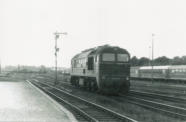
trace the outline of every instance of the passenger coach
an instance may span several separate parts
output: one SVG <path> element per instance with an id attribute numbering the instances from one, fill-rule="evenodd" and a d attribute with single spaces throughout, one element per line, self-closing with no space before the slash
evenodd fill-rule
<path id="1" fill-rule="evenodd" d="M 168 65 L 166 66 L 153 66 L 153 68 L 152 70 L 152 66 L 148 66 L 136 67 L 131 67 L 130 71 L 131 73 L 131 77 L 138 78 L 152 78 L 152 72 L 153 74 L 153 78 L 171 79 L 186 79 L 186 65 Z"/>
<path id="2" fill-rule="evenodd" d="M 88 88 L 89 90 L 102 92 L 104 93 L 115 94 L 121 92 L 127 92 L 129 91 L 130 83 L 130 62 L 129 64 L 130 59 L 130 55 L 127 50 L 123 49 L 122 48 L 113 46 L 106 45 L 104 46 L 100 46 L 96 48 L 93 48 L 83 51 L 72 58 L 71 63 L 71 84 L 77 86 L 82 86 Z"/>

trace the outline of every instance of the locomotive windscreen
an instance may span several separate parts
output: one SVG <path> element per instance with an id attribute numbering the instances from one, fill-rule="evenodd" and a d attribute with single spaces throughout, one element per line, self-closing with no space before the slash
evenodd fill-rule
<path id="1" fill-rule="evenodd" d="M 122 62 L 128 62 L 129 60 L 129 56 L 126 54 L 117 54 L 117 61 Z"/>
<path id="2" fill-rule="evenodd" d="M 114 53 L 103 53 L 102 56 L 102 61 L 106 61 L 113 62 L 117 61 L 118 62 L 128 62 L 129 60 L 129 55 L 127 54 L 119 54 L 115 55 Z"/>
<path id="3" fill-rule="evenodd" d="M 102 56 L 102 61 L 115 61 L 115 54 L 113 53 L 104 53 Z"/>

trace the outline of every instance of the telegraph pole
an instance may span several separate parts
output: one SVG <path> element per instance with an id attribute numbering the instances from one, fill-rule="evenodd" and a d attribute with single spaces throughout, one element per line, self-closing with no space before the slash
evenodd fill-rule
<path id="1" fill-rule="evenodd" d="M 148 59 L 149 57 L 149 68 L 151 65 L 151 47 L 150 45 L 148 49 L 149 55 Z"/>
<path id="2" fill-rule="evenodd" d="M 64 33 L 59 32 L 55 32 L 54 34 L 55 38 L 55 80 L 54 84 L 57 85 L 58 81 L 58 75 L 57 71 L 58 73 L 57 60 L 57 52 L 59 52 L 59 48 L 57 46 L 57 40 L 59 37 L 59 36 L 63 34 L 63 35 L 67 35 L 67 32 L 62 32 Z"/>
<path id="3" fill-rule="evenodd" d="M 1 58 L 0 61 L 0 75 L 2 71 L 1 66 Z"/>
<path id="4" fill-rule="evenodd" d="M 152 69 L 152 75 L 151 73 L 152 76 L 151 77 L 153 81 L 154 70 L 153 72 L 154 59 L 154 38 L 155 34 L 152 33 L 152 59 L 151 63 Z"/>

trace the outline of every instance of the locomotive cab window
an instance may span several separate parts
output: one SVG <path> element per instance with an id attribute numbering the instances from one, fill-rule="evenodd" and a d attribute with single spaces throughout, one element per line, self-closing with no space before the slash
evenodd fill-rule
<path id="1" fill-rule="evenodd" d="M 104 53 L 102 56 L 102 61 L 115 61 L 115 54 L 111 53 Z"/>
<path id="2" fill-rule="evenodd" d="M 117 61 L 122 62 L 128 62 L 129 60 L 129 56 L 126 54 L 117 54 Z"/>
<path id="3" fill-rule="evenodd" d="M 94 58 L 93 57 L 89 57 L 88 60 L 88 70 L 93 70 L 94 64 Z"/>

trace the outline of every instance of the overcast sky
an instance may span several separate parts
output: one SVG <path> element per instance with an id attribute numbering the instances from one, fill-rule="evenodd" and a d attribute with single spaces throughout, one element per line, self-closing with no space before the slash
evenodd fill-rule
<path id="1" fill-rule="evenodd" d="M 127 49 L 133 57 L 135 54 L 138 58 L 143 57 L 149 57 L 150 53 L 149 46 L 151 45 L 152 33 L 154 33 L 154 57 L 165 56 L 170 57 L 186 55 L 186 0 L 0 0 L 0 57 L 3 65 L 16 65 L 20 64 L 25 65 L 38 65 L 54 66 L 54 31 L 64 32 L 68 32 L 68 35 L 64 35 L 58 39 L 58 44 L 60 49 L 59 56 L 59 66 L 70 67 L 70 61 L 73 56 L 83 50 L 89 48 L 101 45 L 108 44 L 121 47 Z"/>

